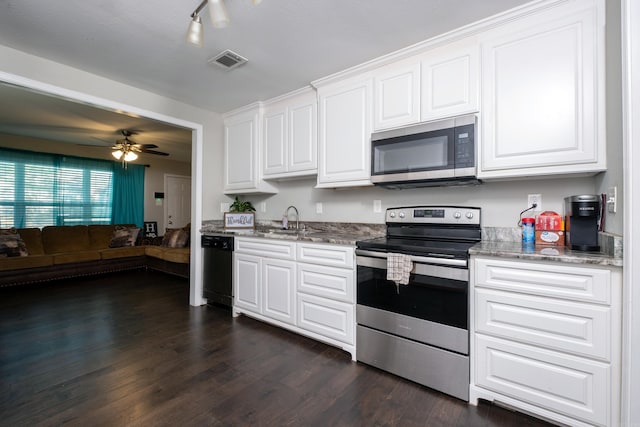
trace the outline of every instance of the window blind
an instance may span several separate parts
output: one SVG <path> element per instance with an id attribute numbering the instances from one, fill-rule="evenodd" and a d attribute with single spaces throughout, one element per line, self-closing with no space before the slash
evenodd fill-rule
<path id="1" fill-rule="evenodd" d="M 41 227 L 49 225 L 106 224 L 111 223 L 112 209 L 113 179 L 112 162 L 108 161 L 0 148 L 0 227 Z"/>

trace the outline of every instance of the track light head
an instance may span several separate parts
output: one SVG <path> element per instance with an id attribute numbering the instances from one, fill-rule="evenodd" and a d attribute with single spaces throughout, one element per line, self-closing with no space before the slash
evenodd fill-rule
<path id="1" fill-rule="evenodd" d="M 194 13 L 188 29 L 186 39 L 187 37 L 187 42 L 198 46 L 199 47 L 203 47 L 203 27 L 201 17 L 197 14 Z"/>
<path id="2" fill-rule="evenodd" d="M 209 8 L 209 12 L 211 21 L 214 28 L 223 28 L 227 27 L 230 21 L 228 13 L 225 5 L 224 0 L 208 0 Z"/>
<path id="3" fill-rule="evenodd" d="M 203 46 L 203 28 L 200 16 L 201 11 L 207 6 L 209 6 L 209 13 L 211 22 L 214 28 L 224 28 L 228 26 L 230 20 L 224 0 L 203 0 L 191 15 L 191 20 L 187 34 L 187 42 L 201 47 Z M 260 4 L 263 0 L 251 0 L 254 5 Z"/>

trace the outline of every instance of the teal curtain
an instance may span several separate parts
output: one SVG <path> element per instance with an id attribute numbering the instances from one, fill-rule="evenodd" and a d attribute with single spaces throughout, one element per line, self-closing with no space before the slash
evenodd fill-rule
<path id="1" fill-rule="evenodd" d="M 127 164 L 125 169 L 121 163 L 113 163 L 113 197 L 112 224 L 134 224 L 142 228 L 144 220 L 144 186 L 145 166 L 132 164 Z"/>
<path id="2" fill-rule="evenodd" d="M 112 216 L 112 161 L 89 159 L 65 155 L 41 153 L 14 149 L 0 148 L 0 227 L 42 227 L 50 225 L 109 224 Z"/>

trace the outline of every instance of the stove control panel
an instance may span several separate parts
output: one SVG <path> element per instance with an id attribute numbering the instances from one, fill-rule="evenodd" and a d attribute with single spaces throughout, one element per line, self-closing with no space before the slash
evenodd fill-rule
<path id="1" fill-rule="evenodd" d="M 481 209 L 476 207 L 446 206 L 414 206 L 410 207 L 389 208 L 386 212 L 386 222 L 391 223 L 414 223 L 437 224 L 453 224 L 480 225 L 480 216 Z"/>

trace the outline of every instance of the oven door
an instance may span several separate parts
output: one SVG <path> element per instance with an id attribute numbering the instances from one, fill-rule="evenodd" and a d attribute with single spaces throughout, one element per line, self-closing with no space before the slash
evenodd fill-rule
<path id="1" fill-rule="evenodd" d="M 386 279 L 387 271 L 386 253 L 357 250 L 357 324 L 462 354 L 468 354 L 468 291 L 469 273 L 464 261 L 464 267 L 456 267 L 436 265 L 415 261 L 418 257 L 414 257 L 414 266 L 408 285 L 398 285 Z"/>

